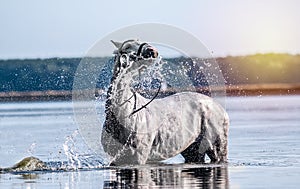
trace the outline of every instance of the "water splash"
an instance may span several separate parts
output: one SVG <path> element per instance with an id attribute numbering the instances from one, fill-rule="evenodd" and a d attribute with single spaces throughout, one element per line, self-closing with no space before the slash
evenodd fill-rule
<path id="1" fill-rule="evenodd" d="M 30 145 L 30 146 L 28 150 L 26 151 L 32 156 L 34 153 L 36 148 L 36 144 L 38 143 L 34 142 Z"/>
<path id="2" fill-rule="evenodd" d="M 106 160 L 102 157 L 101 157 L 96 154 L 91 150 L 90 150 L 84 142 L 79 134 L 79 130 L 77 128 L 71 135 L 66 137 L 66 141 L 63 145 L 63 149 L 67 158 L 67 165 L 64 167 L 68 170 L 89 169 L 100 168 L 106 165 L 107 164 Z"/>
<path id="3" fill-rule="evenodd" d="M 161 59 L 163 58 L 160 57 L 156 59 L 151 60 L 154 62 L 149 66 L 148 66 L 142 70 L 134 71 L 136 72 L 131 72 L 132 78 L 130 82 L 129 82 L 131 86 L 135 91 L 139 91 L 139 93 L 143 96 L 147 98 L 152 98 L 155 94 L 156 93 L 158 88 L 160 87 L 164 90 L 167 86 L 166 80 L 162 72 L 161 73 L 162 67 L 166 62 Z"/>

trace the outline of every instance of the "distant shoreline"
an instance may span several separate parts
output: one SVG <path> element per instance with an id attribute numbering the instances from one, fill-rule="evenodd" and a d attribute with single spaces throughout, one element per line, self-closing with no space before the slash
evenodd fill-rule
<path id="1" fill-rule="evenodd" d="M 226 90 L 227 96 L 258 96 L 263 95 L 261 96 L 274 95 L 296 95 L 300 94 L 300 83 L 295 83 L 297 84 L 253 84 L 241 85 L 237 85 L 227 86 Z"/>
<path id="2" fill-rule="evenodd" d="M 256 96 L 279 95 L 295 95 L 300 94 L 300 83 L 298 84 L 258 84 L 236 85 L 226 86 L 226 96 Z M 72 101 L 72 91 L 65 91 L 61 90 L 55 91 L 51 91 L 40 91 L 18 92 L 14 91 L 10 92 L 0 92 L 0 102 L 20 102 L 25 101 L 23 102 L 30 101 Z M 102 93 L 99 90 L 98 93 Z"/>

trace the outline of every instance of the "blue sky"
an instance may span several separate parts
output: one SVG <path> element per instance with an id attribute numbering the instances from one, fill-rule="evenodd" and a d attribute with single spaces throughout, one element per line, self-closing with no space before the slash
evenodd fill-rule
<path id="1" fill-rule="evenodd" d="M 140 1 L 136 0 L 120 1 L 103 1 L 89 0 L 85 1 L 69 0 L 50 0 L 46 1 L 36 0 L 9 0 L 0 2 L 0 58 L 64 57 L 83 56 L 94 43 L 111 32 L 123 27 L 134 24 L 151 22 L 169 24 L 180 28 L 194 35 L 207 46 L 214 56 L 219 56 L 274 52 L 300 53 L 300 1 L 294 0 L 228 0 L 224 1 L 208 0 L 186 1 L 162 0 Z"/>

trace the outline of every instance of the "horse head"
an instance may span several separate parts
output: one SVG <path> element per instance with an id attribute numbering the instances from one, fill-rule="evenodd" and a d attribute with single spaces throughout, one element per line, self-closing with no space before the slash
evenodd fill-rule
<path id="1" fill-rule="evenodd" d="M 152 63 L 154 61 L 150 61 L 157 58 L 158 56 L 158 52 L 154 47 L 147 43 L 141 43 L 140 41 L 136 40 L 128 40 L 124 42 L 123 43 L 114 41 L 111 41 L 117 49 L 114 51 L 115 57 L 115 61 L 114 74 L 118 74 L 124 70 L 131 70 L 139 68 L 142 66 L 146 66 Z"/>

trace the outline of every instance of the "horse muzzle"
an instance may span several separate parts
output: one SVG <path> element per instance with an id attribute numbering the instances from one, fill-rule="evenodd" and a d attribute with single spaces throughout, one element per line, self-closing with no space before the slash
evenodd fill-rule
<path id="1" fill-rule="evenodd" d="M 148 58 L 156 58 L 158 57 L 158 53 L 156 49 L 155 48 L 150 46 L 146 46 L 142 51 L 141 55 L 143 56 L 141 57 Z"/>
<path id="2" fill-rule="evenodd" d="M 158 51 L 153 47 L 147 44 L 145 45 L 144 45 L 141 51 L 141 56 L 144 58 L 157 58 L 158 56 Z"/>

